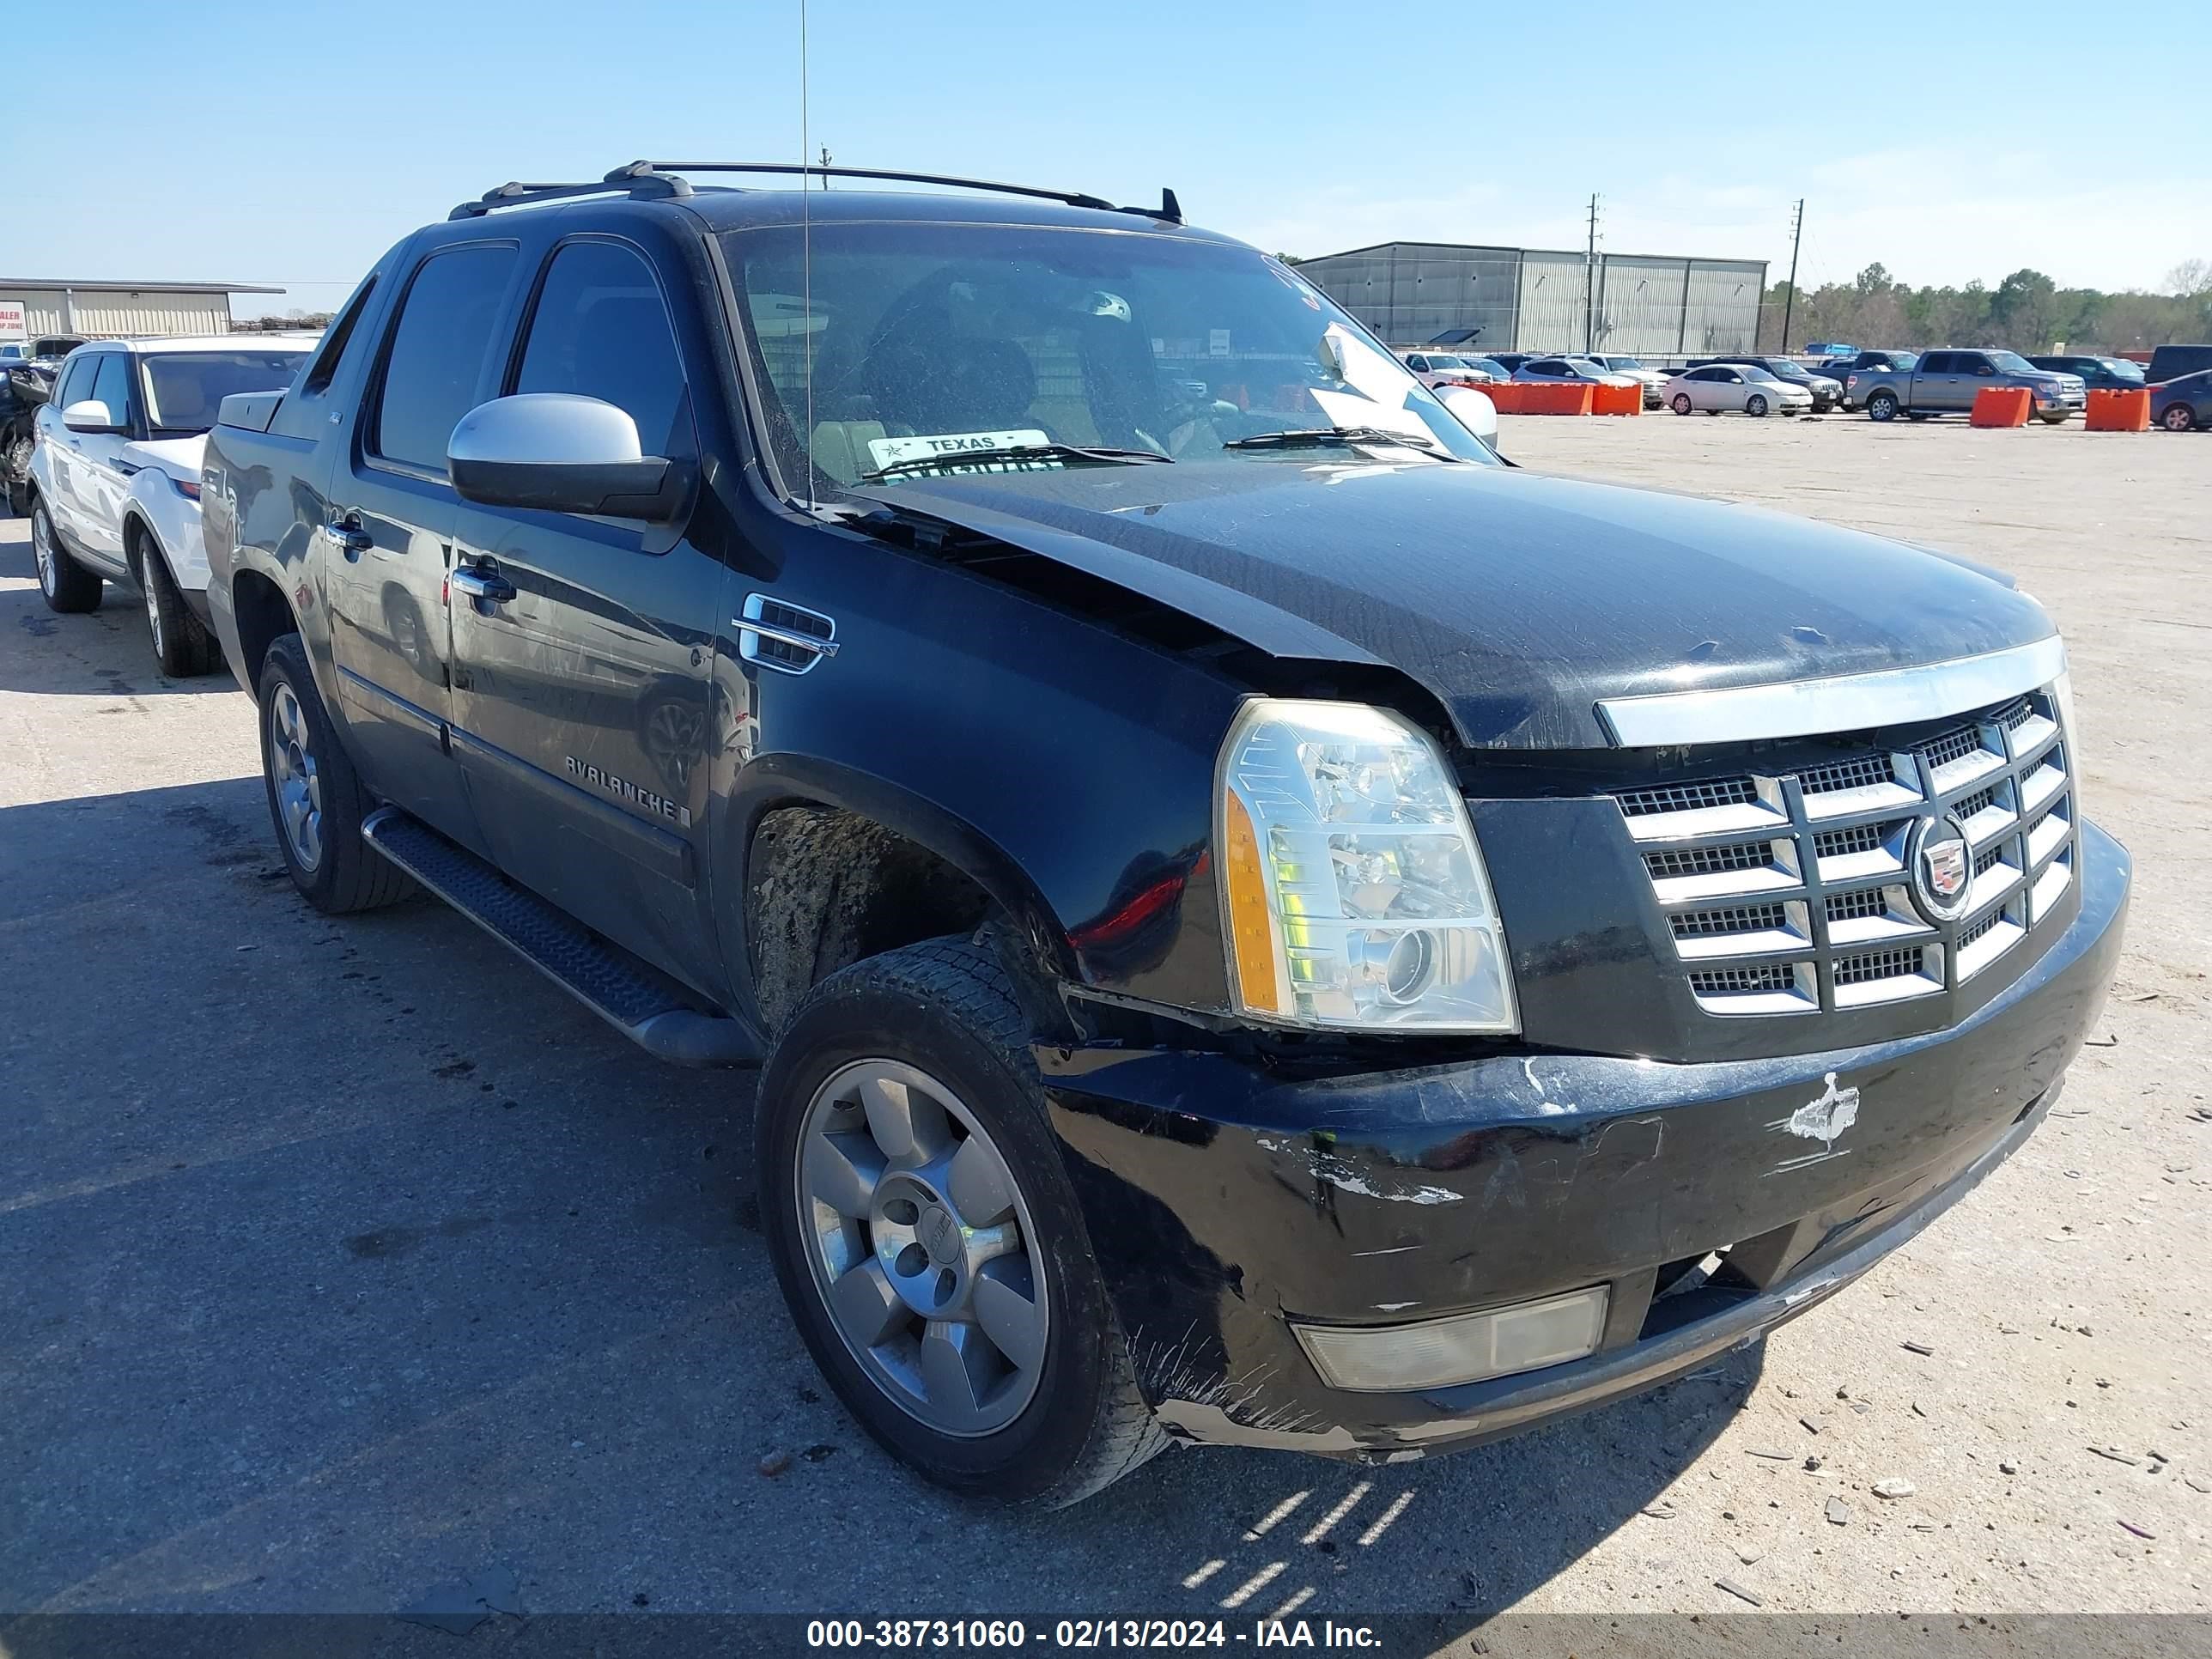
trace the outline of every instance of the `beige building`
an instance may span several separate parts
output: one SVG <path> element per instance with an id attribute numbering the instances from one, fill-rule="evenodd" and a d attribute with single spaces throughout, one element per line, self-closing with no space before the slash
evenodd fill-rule
<path id="1" fill-rule="evenodd" d="M 285 291 L 280 288 L 244 283 L 33 279 L 0 276 L 0 318 L 13 321 L 14 307 L 21 307 L 23 337 L 71 333 L 94 338 L 222 334 L 232 328 L 231 296 L 238 294 L 273 295 Z"/>

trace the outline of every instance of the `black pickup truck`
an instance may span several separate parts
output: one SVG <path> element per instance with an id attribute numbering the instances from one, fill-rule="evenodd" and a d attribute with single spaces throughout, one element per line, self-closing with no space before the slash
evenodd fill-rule
<path id="1" fill-rule="evenodd" d="M 1539 477 L 1504 465 L 1378 343 L 1291 269 L 1159 208 L 980 184 L 964 193 L 713 187 L 642 162 L 580 185 L 508 186 L 406 238 L 374 268 L 289 391 L 227 399 L 203 475 L 213 624 L 258 714 L 276 841 L 301 893 L 331 913 L 434 891 L 654 1054 L 684 1064 L 759 1066 L 756 1180 L 769 1251 L 799 1328 L 843 1401 L 878 1439 L 936 1481 L 1001 1501 L 1072 1502 L 1178 1440 L 1400 1461 L 1474 1443 L 1652 1385 L 1808 1310 L 1918 1231 L 2020 1145 L 2047 1113 L 2114 968 L 2130 877 L 2126 853 L 2080 816 L 2064 648 L 2043 610 L 1995 573 L 1849 531 L 1688 499 Z"/>

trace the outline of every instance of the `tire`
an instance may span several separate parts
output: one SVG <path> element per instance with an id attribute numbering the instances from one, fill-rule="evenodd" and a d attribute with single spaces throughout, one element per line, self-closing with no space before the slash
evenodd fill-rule
<path id="1" fill-rule="evenodd" d="M 33 501 L 31 514 L 31 537 L 40 591 L 49 608 L 59 614 L 88 613 L 99 608 L 104 593 L 104 581 L 98 574 L 84 568 L 64 548 L 43 499 Z"/>
<path id="2" fill-rule="evenodd" d="M 983 1502 L 1058 1509 L 1095 1493 L 1170 1444 L 1146 1406 L 1055 1139 L 1029 1045 L 1032 1032 L 1006 971 L 991 952 L 966 940 L 940 939 L 866 959 L 823 980 L 803 1001 L 765 1066 L 757 1097 L 755 1165 L 770 1257 L 794 1321 L 822 1372 L 865 1430 L 900 1461 L 939 1486 Z M 1022 1287 L 1009 1302 L 1003 1273 L 991 1305 L 1023 1316 L 994 1334 L 977 1309 L 987 1275 L 963 1254 L 962 1243 L 1012 1228 L 1012 1281 Z M 972 1355 L 991 1380 L 979 1394 L 964 1370 L 929 1377 L 916 1339 L 930 1330 L 966 1334 L 936 1356 Z M 994 1180 L 969 1183 L 987 1197 L 964 1205 L 955 1194 L 952 1154 L 969 1159 L 979 1133 Z M 1011 1328 L 1036 1347 L 1032 1364 L 1014 1362 L 995 1340 Z M 874 1100 L 894 1133 L 878 1139 L 873 1114 L 852 1102 L 883 1086 Z M 951 1317 L 930 1322 L 909 1304 L 934 1298 Z"/>
<path id="3" fill-rule="evenodd" d="M 1887 422 L 1894 420 L 1900 411 L 1900 404 L 1894 393 L 1886 391 L 1880 391 L 1872 394 L 1866 399 L 1864 406 L 1869 420 L 1880 422 Z"/>
<path id="4" fill-rule="evenodd" d="M 2160 424 L 2164 429 L 2174 432 L 2188 432 L 2197 425 L 2194 406 L 2184 400 L 2178 398 L 2167 405 L 2160 418 Z"/>
<path id="5" fill-rule="evenodd" d="M 29 475 L 34 441 L 26 434 L 12 441 L 4 457 L 0 455 L 0 471 L 4 471 L 7 479 L 6 497 L 9 511 L 16 516 L 28 516 L 30 493 Z"/>
<path id="6" fill-rule="evenodd" d="M 2050 426 L 2063 426 L 2069 417 L 2068 412 L 2061 411 L 2057 413 L 2045 414 L 2039 416 L 2042 422 Z"/>
<path id="7" fill-rule="evenodd" d="M 1747 416 L 1756 418 L 1764 418 L 1770 410 L 1766 398 L 1762 395 L 1753 394 L 1747 398 L 1743 410 Z"/>
<path id="8" fill-rule="evenodd" d="M 280 852 L 296 887 L 316 908 L 328 915 L 345 914 L 382 907 L 410 896 L 413 882 L 362 840 L 360 823 L 373 805 L 333 729 L 317 690 L 300 635 L 293 632 L 278 637 L 268 648 L 261 674 L 258 722 L 266 793 Z"/>
<path id="9" fill-rule="evenodd" d="M 194 678 L 211 672 L 222 660 L 216 641 L 185 603 L 159 550 L 148 538 L 141 542 L 137 562 L 141 587 L 145 599 L 150 639 L 161 672 L 170 678 Z"/>
<path id="10" fill-rule="evenodd" d="M 1688 416 L 1693 411 L 1693 404 L 1686 392 L 1678 392 L 1672 401 L 1672 407 L 1678 416 Z"/>

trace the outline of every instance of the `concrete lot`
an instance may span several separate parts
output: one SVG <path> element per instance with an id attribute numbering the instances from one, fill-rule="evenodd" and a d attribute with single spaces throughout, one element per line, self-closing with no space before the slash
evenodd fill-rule
<path id="1" fill-rule="evenodd" d="M 2139 877 L 2130 947 L 2108 1014 L 2053 1121 L 1987 1185 L 1853 1289 L 1753 1352 L 1654 1395 L 1461 1458 L 1376 1472 L 1235 1450 L 1173 1454 L 1074 1512 L 1017 1518 L 962 1510 L 897 1471 L 826 1396 L 785 1316 L 746 1206 L 750 1078 L 657 1069 L 460 919 L 427 902 L 333 926 L 297 901 L 274 857 L 246 698 L 224 679 L 172 684 L 156 677 L 134 595 L 113 590 L 99 614 L 56 617 L 38 599 L 21 521 L 0 520 L 0 1609 L 399 1610 L 441 1586 L 514 1574 L 528 1610 L 715 1609 L 963 1613 L 1466 1611 L 1741 1610 L 1715 1581 L 1728 1577 L 1779 1610 L 2212 1609 L 2212 1252 L 2205 1223 L 2212 1177 L 2212 440 L 1663 416 L 1506 423 L 1505 448 L 1531 466 L 1749 500 L 1954 549 L 2016 572 L 2071 636 L 2092 811 L 2133 848 Z M 1895 1476 L 1917 1489 L 1893 1501 L 1867 1489 Z"/>

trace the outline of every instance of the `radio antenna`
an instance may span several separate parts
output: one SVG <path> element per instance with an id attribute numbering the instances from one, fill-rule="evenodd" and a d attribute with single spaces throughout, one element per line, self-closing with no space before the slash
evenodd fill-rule
<path id="1" fill-rule="evenodd" d="M 814 440 L 816 428 L 812 377 L 814 349 L 814 330 L 811 291 L 811 200 L 808 173 L 802 165 L 800 174 L 802 201 L 802 326 L 806 434 L 805 446 L 806 469 L 806 497 L 810 513 L 816 507 L 815 495 Z M 803 162 L 811 152 L 808 98 L 807 0 L 799 0 L 800 61 L 800 90 L 801 143 L 799 150 Z"/>

